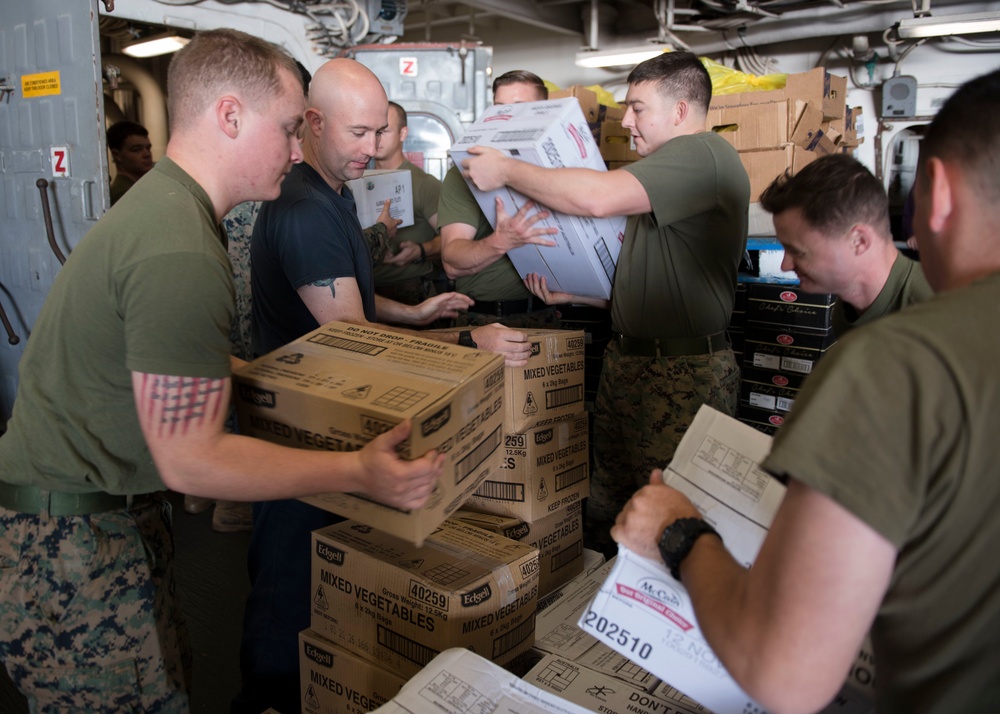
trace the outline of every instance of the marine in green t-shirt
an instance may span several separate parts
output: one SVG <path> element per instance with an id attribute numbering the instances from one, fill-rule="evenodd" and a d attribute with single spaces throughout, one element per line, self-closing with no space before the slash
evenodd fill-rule
<path id="1" fill-rule="evenodd" d="M 668 463 L 680 438 L 703 403 L 734 415 L 738 400 L 739 368 L 725 335 L 734 304 L 737 269 L 746 245 L 749 181 L 736 150 L 721 137 L 704 130 L 712 90 L 709 75 L 697 57 L 689 52 L 670 52 L 637 65 L 629 75 L 623 126 L 630 130 L 641 160 L 622 169 L 605 172 L 584 169 L 543 169 L 486 149 L 466 163 L 471 178 L 482 191 L 507 185 L 557 212 L 583 216 L 629 216 L 615 274 L 610 304 L 614 336 L 605 353 L 596 401 L 593 437 L 594 466 L 585 533 L 587 545 L 613 556 L 616 548 L 608 533 L 619 511 L 646 479 L 651 468 Z M 543 280 L 529 277 L 529 284 L 547 304 L 576 303 L 605 306 L 608 302 L 549 291 Z"/>
<path id="2" fill-rule="evenodd" d="M 772 214 L 777 238 L 784 248 L 783 270 L 795 270 L 804 291 L 838 296 L 833 313 L 834 328 L 839 337 L 848 330 L 874 321 L 888 314 L 931 298 L 932 292 L 918 264 L 900 253 L 892 242 L 887 199 L 884 187 L 859 161 L 845 154 L 833 154 L 816 159 L 793 176 L 785 175 L 776 178 L 761 195 L 761 206 Z"/>

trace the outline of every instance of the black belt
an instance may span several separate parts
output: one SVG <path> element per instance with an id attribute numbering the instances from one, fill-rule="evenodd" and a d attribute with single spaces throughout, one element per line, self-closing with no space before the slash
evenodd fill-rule
<path id="1" fill-rule="evenodd" d="M 725 332 L 720 332 L 713 335 L 689 338 L 634 338 L 617 333 L 613 336 L 619 346 L 621 354 L 628 356 L 668 357 L 705 355 L 728 348 L 729 344 Z"/>
<path id="2" fill-rule="evenodd" d="M 46 512 L 53 517 L 76 516 L 128 508 L 129 497 L 124 495 L 114 495 L 102 492 L 80 493 L 70 493 L 50 491 L 31 486 L 14 485 L 0 482 L 0 506 L 15 512 L 36 515 Z"/>
<path id="3" fill-rule="evenodd" d="M 490 301 L 477 301 L 470 307 L 468 311 L 501 317 L 544 310 L 550 307 L 539 299 L 533 296 L 525 299 L 517 299 Z"/>

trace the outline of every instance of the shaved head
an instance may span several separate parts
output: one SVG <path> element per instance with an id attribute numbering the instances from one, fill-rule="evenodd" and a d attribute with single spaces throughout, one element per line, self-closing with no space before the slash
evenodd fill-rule
<path id="1" fill-rule="evenodd" d="M 376 75 L 368 68 L 353 59 L 339 58 L 325 63 L 315 74 L 310 85 L 308 107 L 305 114 L 307 128 L 304 147 L 307 163 L 319 172 L 334 189 L 340 191 L 344 182 L 361 177 L 366 165 L 376 154 L 381 133 L 388 125 L 388 99 L 383 86 Z"/>

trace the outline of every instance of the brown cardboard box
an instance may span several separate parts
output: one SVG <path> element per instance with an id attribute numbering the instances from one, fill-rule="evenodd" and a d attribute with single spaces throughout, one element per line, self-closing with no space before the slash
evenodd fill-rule
<path id="1" fill-rule="evenodd" d="M 340 647 L 311 630 L 307 629 L 299 633 L 300 690 L 302 699 L 302 711 L 311 714 L 358 714 L 371 711 L 393 698 L 405 683 L 404 679 L 353 653 Z"/>
<path id="2" fill-rule="evenodd" d="M 453 514 L 452 518 L 524 543 L 539 550 L 539 597 L 545 597 L 582 572 L 584 564 L 582 532 L 582 501 L 577 501 L 536 521 L 527 522 L 517 518 L 462 509 Z"/>
<path id="3" fill-rule="evenodd" d="M 565 89 L 552 92 L 549 93 L 548 99 L 556 99 L 570 97 L 575 97 L 578 101 L 588 124 L 594 123 L 600 121 L 600 117 L 601 105 L 599 104 L 597 95 L 594 91 L 579 85 L 574 85 Z"/>
<path id="4" fill-rule="evenodd" d="M 499 471 L 502 436 L 504 373 L 501 355 L 351 324 L 331 322 L 286 346 L 256 360 L 235 373 L 236 403 L 241 433 L 293 447 L 339 451 L 353 451 L 406 418 L 412 420 L 412 433 L 399 449 L 404 458 L 414 458 L 434 449 L 448 453 L 444 472 L 427 505 L 419 511 L 402 511 L 356 495 L 335 492 L 302 499 L 308 503 L 363 522 L 418 543 L 469 496 L 486 477 Z"/>
<path id="5" fill-rule="evenodd" d="M 488 476 L 466 502 L 468 508 L 486 512 L 517 517 L 529 522 L 536 521 L 551 513 L 589 496 L 589 458 L 588 415 L 582 412 L 576 419 L 560 422 L 530 430 L 522 434 L 505 433 L 501 469 Z"/>
<path id="6" fill-rule="evenodd" d="M 441 651 L 453 647 L 466 647 L 502 666 L 514 661 L 531 647 L 534 634 L 534 615 L 538 592 L 538 550 L 515 541 L 448 518 L 420 548 L 356 522 L 347 521 L 313 532 L 311 628 L 339 645 L 407 678 L 415 674 Z"/>
<path id="7" fill-rule="evenodd" d="M 793 110 L 790 111 L 788 99 L 779 102 L 757 103 L 743 105 L 712 107 L 708 112 L 707 127 L 721 136 L 739 151 L 778 148 L 790 142 L 790 126 L 794 120 Z"/>
<path id="8" fill-rule="evenodd" d="M 793 174 L 819 156 L 815 153 L 794 145 L 788 145 L 782 148 L 759 151 L 752 151 L 740 152 L 740 158 L 749 177 L 751 186 L 750 202 L 755 202 L 759 200 L 760 195 L 775 178 L 790 169 Z"/>
<path id="9" fill-rule="evenodd" d="M 519 432 L 573 418 L 584 409 L 584 369 L 585 333 L 581 330 L 521 329 L 532 344 L 532 352 L 526 367 L 505 367 L 505 400 L 503 425 L 506 433 Z"/>
<path id="10" fill-rule="evenodd" d="M 641 158 L 635 149 L 631 136 L 631 132 L 622 126 L 620 121 L 606 121 L 601 123 L 599 147 L 601 156 L 606 162 L 617 161 L 635 161 Z"/>
<path id="11" fill-rule="evenodd" d="M 847 82 L 846 77 L 830 74 L 820 67 L 807 72 L 787 75 L 786 86 L 781 89 L 766 91 L 756 91 L 714 96 L 711 102 L 712 108 L 759 103 L 777 102 L 788 99 L 793 100 L 801 100 L 822 110 L 824 118 L 831 119 L 843 118 L 847 91 Z"/>

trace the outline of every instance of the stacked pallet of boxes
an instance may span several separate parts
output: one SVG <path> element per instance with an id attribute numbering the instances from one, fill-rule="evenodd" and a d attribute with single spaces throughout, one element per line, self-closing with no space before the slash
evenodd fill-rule
<path id="1" fill-rule="evenodd" d="M 525 330 L 532 345 L 532 354 L 526 366 L 505 368 L 505 404 L 503 412 L 504 439 L 501 468 L 485 480 L 466 502 L 465 509 L 479 513 L 465 513 L 458 516 L 475 525 L 508 535 L 539 550 L 539 596 L 546 596 L 583 570 L 582 502 L 589 494 L 589 418 L 584 409 L 584 334 L 581 330 Z"/>
<path id="2" fill-rule="evenodd" d="M 787 170 L 793 174 L 819 156 L 841 151 L 850 151 L 860 143 L 861 108 L 846 108 L 846 78 L 830 74 L 821 67 L 808 72 L 788 75 L 784 89 L 713 96 L 707 123 L 709 129 L 719 133 L 737 149 L 751 182 L 751 235 L 768 234 L 774 230 L 767 216 L 754 205 L 763 190 L 778 176 Z"/>
<path id="3" fill-rule="evenodd" d="M 436 450 L 447 454 L 444 471 L 427 505 L 419 511 L 402 511 L 354 494 L 324 494 L 302 500 L 352 519 L 313 533 L 312 555 L 311 629 L 300 633 L 300 671 L 304 712 L 366 712 L 391 698 L 403 683 L 442 650 L 457 646 L 470 647 L 498 664 L 517 668 L 533 643 L 538 589 L 538 551 L 533 547 L 447 518 L 478 488 L 501 473 L 505 392 L 503 358 L 497 354 L 335 321 L 249 364 L 235 374 L 237 407 L 242 433 L 301 448 L 351 452 L 405 418 L 412 421 L 412 435 L 398 447 L 404 458 Z"/>
<path id="4" fill-rule="evenodd" d="M 776 283 L 752 283 L 747 286 L 747 300 L 740 396 L 737 418 L 771 435 L 781 426 L 797 395 L 803 381 L 813 369 L 816 363 L 837 340 L 832 328 L 833 295 L 803 293 L 796 286 Z"/>

